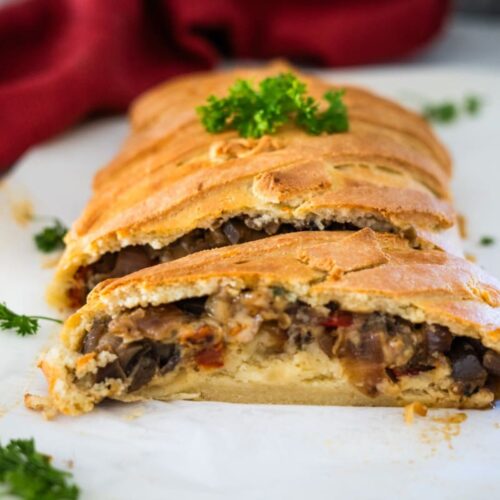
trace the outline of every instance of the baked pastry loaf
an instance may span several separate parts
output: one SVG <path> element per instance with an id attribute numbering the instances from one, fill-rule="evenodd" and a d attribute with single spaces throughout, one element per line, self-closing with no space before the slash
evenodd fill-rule
<path id="1" fill-rule="evenodd" d="M 301 230 L 350 229 L 369 227 L 377 231 L 400 234 L 416 248 L 439 248 L 460 255 L 454 212 L 449 201 L 450 160 L 447 153 L 422 118 L 392 102 L 361 89 L 345 85 L 344 101 L 348 107 L 349 132 L 330 135 L 312 136 L 291 125 L 282 127 L 276 135 L 244 140 L 233 131 L 214 135 L 205 131 L 194 110 L 211 94 L 224 95 L 238 77 L 256 81 L 291 69 L 276 63 L 263 69 L 250 69 L 192 75 L 179 78 L 148 92 L 134 104 L 130 117 L 132 132 L 117 157 L 96 175 L 92 199 L 66 238 L 67 248 L 61 260 L 49 296 L 53 305 L 74 307 L 82 305 L 89 290 L 103 279 L 122 276 L 136 270 L 187 255 L 196 251 L 249 241 L 275 234 Z M 299 78 L 307 83 L 308 93 L 319 100 L 332 85 L 313 77 L 299 74 Z"/>
<path id="2" fill-rule="evenodd" d="M 365 228 L 356 232 L 303 232 L 280 235 L 243 244 L 200 252 L 178 260 L 142 270 L 122 278 L 101 283 L 90 295 L 87 304 L 65 322 L 61 344 L 48 352 L 40 363 L 49 383 L 52 404 L 62 413 L 72 415 L 89 411 L 105 397 L 125 401 L 183 398 L 244 402 L 333 404 L 340 405 L 402 405 L 415 401 L 438 407 L 486 408 L 495 399 L 491 387 L 494 377 L 500 375 L 500 284 L 468 261 L 435 249 L 414 249 L 407 239 Z"/>

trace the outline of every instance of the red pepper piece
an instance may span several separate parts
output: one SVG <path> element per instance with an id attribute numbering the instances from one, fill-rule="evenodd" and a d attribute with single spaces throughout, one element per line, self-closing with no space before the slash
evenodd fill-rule
<path id="1" fill-rule="evenodd" d="M 330 317 L 321 323 L 322 326 L 329 327 L 347 327 L 353 324 L 353 318 L 352 314 L 346 311 L 335 311 Z"/>
<path id="2" fill-rule="evenodd" d="M 193 332 L 189 331 L 181 338 L 181 342 L 184 343 L 196 344 L 207 343 L 213 340 L 213 332 L 211 328 L 207 325 L 201 325 Z"/>
<path id="3" fill-rule="evenodd" d="M 205 368 L 219 368 L 224 365 L 223 352 L 224 346 L 221 344 L 217 344 L 217 345 L 209 347 L 201 351 L 195 355 L 195 359 L 198 365 Z"/>

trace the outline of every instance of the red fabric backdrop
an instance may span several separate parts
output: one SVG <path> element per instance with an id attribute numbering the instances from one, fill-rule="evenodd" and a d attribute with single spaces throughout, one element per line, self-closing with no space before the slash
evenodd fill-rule
<path id="1" fill-rule="evenodd" d="M 180 73 L 213 67 L 223 57 L 253 58 L 287 57 L 295 61 L 328 66 L 340 66 L 373 63 L 403 57 L 417 50 L 438 32 L 448 9 L 448 0 L 94 0 L 18 0 L 0 9 L 0 170 L 9 166 L 28 147 L 60 131 L 95 110 L 123 110 L 135 96 L 157 82 Z"/>

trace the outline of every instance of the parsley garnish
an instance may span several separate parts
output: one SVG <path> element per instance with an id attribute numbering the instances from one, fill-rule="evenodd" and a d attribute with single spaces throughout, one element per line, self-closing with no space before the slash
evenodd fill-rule
<path id="1" fill-rule="evenodd" d="M 37 247 L 41 252 L 48 253 L 60 249 L 64 249 L 65 246 L 64 241 L 64 237 L 68 230 L 59 219 L 54 219 L 54 224 L 45 228 L 34 236 L 34 240 Z"/>
<path id="2" fill-rule="evenodd" d="M 51 465 L 49 457 L 36 451 L 33 439 L 25 440 L 17 439 L 4 446 L 0 446 L 0 482 L 7 487 L 7 492 L 22 499 L 31 500 L 73 500 L 79 497 L 79 488 L 68 481 L 72 475 L 68 472 L 57 469 Z"/>
<path id="3" fill-rule="evenodd" d="M 0 329 L 5 330 L 14 330 L 18 335 L 23 336 L 36 334 L 39 329 L 39 320 L 44 320 L 62 323 L 62 321 L 57 319 L 43 316 L 34 316 L 20 315 L 15 313 L 7 307 L 5 303 L 0 303 Z"/>
<path id="4" fill-rule="evenodd" d="M 344 91 L 329 91 L 324 94 L 324 98 L 329 104 L 328 108 L 320 113 L 319 104 L 312 96 L 306 96 L 306 85 L 291 73 L 284 73 L 274 77 L 269 77 L 261 81 L 257 91 L 248 80 L 237 80 L 229 89 L 227 97 L 219 98 L 213 95 L 208 98 L 206 105 L 197 107 L 197 112 L 206 130 L 211 133 L 216 133 L 231 129 L 237 130 L 240 136 L 258 138 L 265 134 L 273 133 L 286 122 L 293 121 L 309 133 L 316 135 L 323 133 L 344 132 L 348 130 L 348 122 L 347 109 L 342 99 Z"/>
<path id="5" fill-rule="evenodd" d="M 472 115 L 476 115 L 480 110 L 482 106 L 482 102 L 480 98 L 476 96 L 466 96 L 464 100 L 464 109 L 467 114 Z"/>
<path id="6" fill-rule="evenodd" d="M 425 118 L 430 121 L 438 123 L 450 123 L 456 121 L 462 114 L 477 115 L 482 107 L 482 102 L 480 98 L 476 96 L 470 95 L 469 96 L 465 96 L 462 103 L 455 103 L 451 101 L 446 101 L 439 103 L 430 103 L 425 105 L 422 112 Z"/>
<path id="7" fill-rule="evenodd" d="M 489 236 L 483 236 L 480 240 L 480 245 L 485 246 L 490 246 L 494 244 L 495 243 L 495 239 L 493 237 Z"/>
<path id="8" fill-rule="evenodd" d="M 453 103 L 449 101 L 437 104 L 428 104 L 424 107 L 423 112 L 425 118 L 430 121 L 440 123 L 448 123 L 452 122 L 456 120 L 458 116 L 458 110 L 457 106 Z"/>

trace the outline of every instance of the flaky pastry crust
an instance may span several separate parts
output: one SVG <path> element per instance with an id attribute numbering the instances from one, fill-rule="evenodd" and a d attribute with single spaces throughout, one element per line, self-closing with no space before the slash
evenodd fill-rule
<path id="1" fill-rule="evenodd" d="M 448 388 L 449 368 L 444 367 L 412 377 L 405 377 L 398 383 L 383 388 L 377 397 L 368 397 L 349 384 L 340 365 L 320 352 L 299 353 L 294 360 L 275 360 L 263 367 L 241 363 L 236 373 L 228 372 L 225 368 L 157 377 L 143 389 L 127 394 L 118 380 L 109 386 L 83 390 L 73 383 L 75 371 L 86 365 L 92 369 L 106 361 L 80 353 L 83 336 L 96 317 L 104 315 L 115 317 L 121 312 L 139 307 L 158 306 L 190 297 L 209 295 L 223 288 L 243 289 L 279 286 L 301 301 L 314 306 L 336 301 L 343 310 L 361 313 L 381 312 L 396 315 L 415 323 L 435 323 L 449 328 L 454 335 L 477 339 L 486 347 L 500 353 L 500 284 L 467 260 L 436 250 L 415 250 L 401 237 L 365 229 L 355 232 L 305 232 L 282 235 L 249 243 L 202 252 L 168 263 L 145 269 L 120 279 L 106 281 L 95 288 L 84 307 L 68 319 L 63 329 L 60 346 L 52 349 L 40 362 L 48 381 L 52 400 L 59 411 L 70 415 L 88 411 L 104 397 L 125 400 L 188 398 L 246 402 L 303 403 L 354 405 L 404 405 L 416 400 L 428 406 L 483 408 L 491 404 L 494 396 L 487 388 L 468 396 L 452 394 Z"/>
<path id="2" fill-rule="evenodd" d="M 79 268 L 95 262 L 107 252 L 114 252 L 131 245 L 149 245 L 154 248 L 163 248 L 196 228 L 210 228 L 228 218 L 241 215 L 291 221 L 324 218 L 353 223 L 359 227 L 380 225 L 413 240 L 414 245 L 429 248 L 435 247 L 460 255 L 455 214 L 449 200 L 450 158 L 422 117 L 388 100 L 359 88 L 343 85 L 349 116 L 349 132 L 340 134 L 312 136 L 293 126 L 284 126 L 276 135 L 244 140 L 232 131 L 214 135 L 205 131 L 196 114 L 195 108 L 204 103 L 209 94 L 224 95 L 236 78 L 248 78 L 256 82 L 284 71 L 298 71 L 280 62 L 263 68 L 204 73 L 180 77 L 150 91 L 136 101 L 130 113 L 131 134 L 114 160 L 96 174 L 91 200 L 66 237 L 66 247 L 49 294 L 50 301 L 57 306 L 68 306 L 67 293 Z M 307 85 L 309 94 L 320 100 L 326 90 L 340 87 L 304 74 L 297 74 Z"/>

